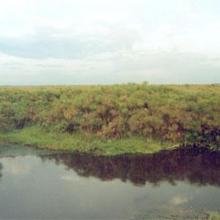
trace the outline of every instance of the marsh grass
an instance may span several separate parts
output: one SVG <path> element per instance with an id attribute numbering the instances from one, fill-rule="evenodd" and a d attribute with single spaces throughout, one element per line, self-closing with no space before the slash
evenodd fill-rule
<path id="1" fill-rule="evenodd" d="M 56 150 L 63 150 L 92 153 L 100 155 L 108 155 L 129 154 L 154 153 L 164 149 L 168 149 L 173 145 L 167 142 L 163 143 L 159 141 L 142 137 L 134 136 L 125 137 L 120 139 L 101 139 L 92 134 L 80 133 L 78 132 L 74 134 L 62 133 L 48 132 L 43 129 L 39 127 L 29 127 L 19 130 L 15 130 L 11 132 L 0 133 L 0 142 L 5 143 L 14 143 L 35 146 L 40 148 L 44 148 Z"/>
<path id="2" fill-rule="evenodd" d="M 0 87 L 0 142 L 4 141 L 8 142 L 12 141 L 42 147 L 57 149 L 66 149 L 75 151 L 86 152 L 90 151 L 98 154 L 107 154 L 111 155 L 125 153 L 145 153 L 156 152 L 169 146 L 188 145 L 207 147 L 212 150 L 220 150 L 220 85 L 149 85 L 144 83 L 142 84 L 102 85 L 90 86 L 69 86 L 15 87 Z"/>

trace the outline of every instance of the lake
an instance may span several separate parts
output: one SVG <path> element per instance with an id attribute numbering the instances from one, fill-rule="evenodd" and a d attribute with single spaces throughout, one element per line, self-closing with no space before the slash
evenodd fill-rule
<path id="1" fill-rule="evenodd" d="M 0 219 L 14 219 L 18 220 L 33 219 L 39 219 L 43 220 L 56 219 L 62 220 L 71 219 L 123 220 L 128 219 L 134 220 L 155 219 L 206 219 L 208 211 L 220 211 L 220 153 L 210 152 L 205 149 L 192 149 L 188 148 L 180 149 L 169 152 L 165 151 L 157 154 L 141 156 L 131 156 L 127 155 L 112 157 L 105 157 L 80 154 L 72 154 L 61 152 L 54 152 L 21 146 L 0 146 Z"/>

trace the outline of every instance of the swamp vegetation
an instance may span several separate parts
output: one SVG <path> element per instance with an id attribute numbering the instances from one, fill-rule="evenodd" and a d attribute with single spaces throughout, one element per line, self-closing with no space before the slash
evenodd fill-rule
<path id="1" fill-rule="evenodd" d="M 141 153 L 150 153 L 179 146 L 193 145 L 199 147 L 206 147 L 212 150 L 220 149 L 220 85 L 150 85 L 144 83 L 142 84 L 130 84 L 102 86 L 73 86 L 27 87 L 0 87 L 0 142 L 5 143 L 15 143 L 31 145 L 45 148 L 66 150 L 82 152 L 90 152 L 101 155 L 109 155 Z"/>

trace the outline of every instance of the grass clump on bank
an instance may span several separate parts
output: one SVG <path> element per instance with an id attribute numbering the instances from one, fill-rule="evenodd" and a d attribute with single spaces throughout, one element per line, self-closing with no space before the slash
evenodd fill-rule
<path id="1" fill-rule="evenodd" d="M 119 139 L 107 140 L 103 140 L 94 136 L 95 135 L 88 134 L 76 133 L 72 135 L 65 133 L 45 132 L 45 130 L 39 127 L 29 127 L 19 130 L 15 130 L 11 132 L 1 133 L 0 136 L 0 143 L 12 143 L 23 144 L 27 145 L 36 146 L 40 148 L 45 148 L 53 150 L 66 150 L 75 152 L 75 151 L 83 153 L 92 153 L 100 155 L 107 155 L 111 156 L 121 154 L 127 154 L 154 153 L 159 151 L 163 149 L 167 149 L 170 145 L 169 143 L 161 143 L 157 141 L 140 137 L 128 137 Z"/>
<path id="2" fill-rule="evenodd" d="M 145 83 L 141 84 L 131 84 L 104 86 L 71 86 L 49 87 L 0 87 L 0 141 L 15 142 L 26 144 L 32 144 L 43 147 L 60 149 L 97 152 L 104 154 L 135 153 L 133 152 L 143 153 L 157 151 L 168 146 L 190 144 L 201 146 L 205 146 L 215 150 L 220 150 L 220 85 L 149 85 Z"/>
<path id="3" fill-rule="evenodd" d="M 208 220 L 220 220 L 220 213 L 218 212 L 210 212 L 208 215 Z"/>

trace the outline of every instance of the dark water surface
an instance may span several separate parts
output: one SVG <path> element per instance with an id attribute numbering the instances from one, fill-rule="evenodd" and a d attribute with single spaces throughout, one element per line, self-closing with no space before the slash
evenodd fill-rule
<path id="1" fill-rule="evenodd" d="M 70 219 L 80 219 L 85 220 L 95 219 L 99 220 L 112 219 L 116 220 L 131 219 L 205 219 L 209 211 L 220 211 L 220 153 L 212 153 L 204 149 L 200 150 L 193 150 L 188 148 L 146 156 L 97 157 L 89 155 L 59 153 L 55 153 L 28 148 L 20 146 L 0 146 L 0 219 L 23 219 L 57 219 L 61 220 Z"/>

